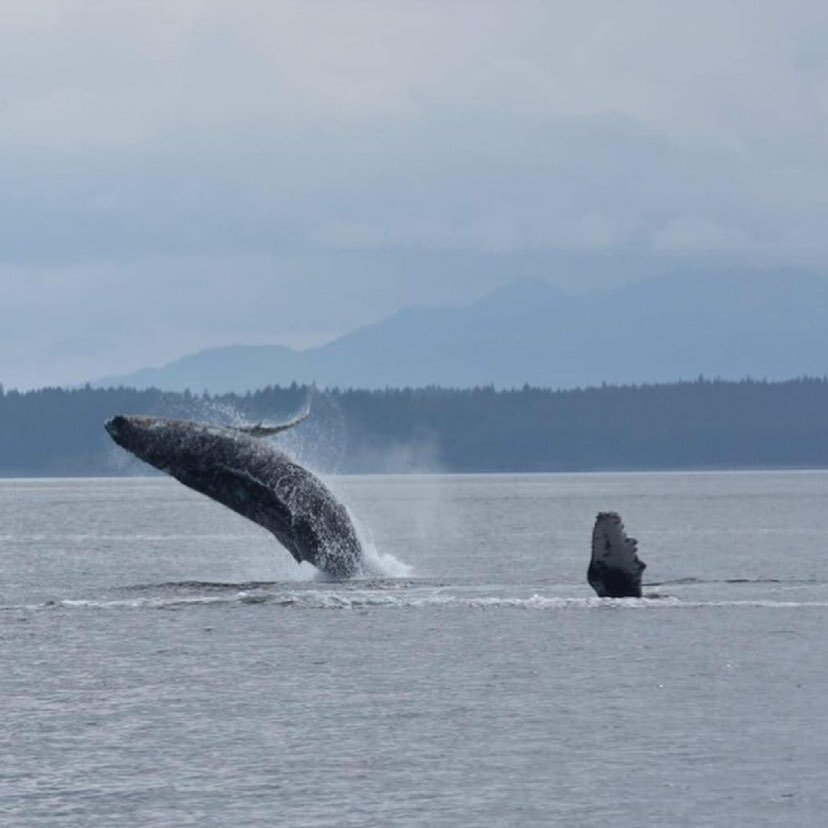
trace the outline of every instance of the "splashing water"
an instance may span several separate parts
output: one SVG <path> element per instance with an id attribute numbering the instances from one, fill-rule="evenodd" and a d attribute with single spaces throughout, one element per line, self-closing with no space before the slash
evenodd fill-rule
<path id="1" fill-rule="evenodd" d="M 282 583 L 223 584 L 188 582 L 132 587 L 120 591 L 140 594 L 83 598 L 60 598 L 34 604 L 0 605 L 0 612 L 36 612 L 62 610 L 178 610 L 208 605 L 223 606 L 268 605 L 272 607 L 324 610 L 426 610 L 430 609 L 507 611 L 517 610 L 557 612 L 570 610 L 616 612 L 633 610 L 694 612 L 715 609 L 749 610 L 753 609 L 814 611 L 828 609 L 828 602 L 811 600 L 801 601 L 786 601 L 766 599 L 696 601 L 670 596 L 616 599 L 532 594 L 486 594 L 486 590 L 474 591 L 470 594 L 444 587 L 429 586 L 416 581 L 408 583 L 398 581 L 362 586 L 327 588 L 323 586 L 304 588 Z"/>
<path id="2" fill-rule="evenodd" d="M 394 578 L 404 578 L 411 577 L 415 569 L 390 553 L 381 553 L 377 547 L 369 528 L 356 518 L 346 506 L 347 511 L 356 531 L 363 553 L 364 566 L 365 574 L 371 576 L 382 576 Z"/>
<path id="3" fill-rule="evenodd" d="M 279 436 L 278 448 L 287 453 L 299 463 L 313 470 L 315 474 L 326 473 L 336 473 L 341 470 L 347 446 L 348 436 L 344 415 L 338 402 L 332 395 L 316 390 L 305 402 L 303 410 L 310 409 L 312 415 L 298 428 L 292 429 Z"/>
<path id="4" fill-rule="evenodd" d="M 177 419 L 188 419 L 215 425 L 241 426 L 247 424 L 247 417 L 238 407 L 228 402 L 206 397 L 192 397 L 188 398 L 175 398 L 167 400 L 163 410 L 159 415 Z"/>

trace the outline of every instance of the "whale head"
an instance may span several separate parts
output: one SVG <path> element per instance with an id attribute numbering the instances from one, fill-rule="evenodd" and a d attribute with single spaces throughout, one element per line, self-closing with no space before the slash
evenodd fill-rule
<path id="1" fill-rule="evenodd" d="M 105 429 L 113 440 L 119 445 L 127 450 L 134 451 L 135 447 L 146 442 L 153 426 L 157 422 L 157 418 L 122 415 L 111 416 L 104 424 Z"/>
<path id="2" fill-rule="evenodd" d="M 198 447 L 192 442 L 198 442 L 199 432 L 190 423 L 162 418 L 136 415 L 124 415 L 120 414 L 107 419 L 104 427 L 114 442 L 142 460 L 164 471 L 169 470 L 170 464 L 186 460 L 188 454 L 198 455 Z"/>

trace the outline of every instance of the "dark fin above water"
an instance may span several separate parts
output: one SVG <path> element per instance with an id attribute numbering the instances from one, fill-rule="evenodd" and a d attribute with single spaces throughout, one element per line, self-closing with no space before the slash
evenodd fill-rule
<path id="1" fill-rule="evenodd" d="M 231 430 L 254 437 L 260 438 L 273 436 L 296 426 L 308 418 L 310 414 L 310 408 L 308 408 L 295 417 L 283 423 L 270 425 L 265 425 L 261 422 L 253 426 L 229 427 Z"/>
<path id="2" fill-rule="evenodd" d="M 587 574 L 587 580 L 599 597 L 642 597 L 642 574 L 647 565 L 637 557 L 637 540 L 627 536 L 620 515 L 614 512 L 602 512 L 597 515 L 592 538 L 592 555 Z"/>

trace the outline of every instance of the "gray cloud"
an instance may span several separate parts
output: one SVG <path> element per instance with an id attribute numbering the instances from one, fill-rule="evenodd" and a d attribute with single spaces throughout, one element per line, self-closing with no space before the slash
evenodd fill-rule
<path id="1" fill-rule="evenodd" d="M 543 275 L 571 289 L 584 289 L 687 265 L 794 265 L 825 269 L 828 259 L 825 155 L 828 11 L 818 2 L 673 4 L 660 2 L 401 2 L 93 2 L 89 0 L 45 0 L 37 4 L 5 3 L 0 9 L 0 379 L 9 384 L 72 381 L 172 358 L 181 351 L 231 341 L 317 342 L 411 302 L 462 302 L 516 275 Z"/>

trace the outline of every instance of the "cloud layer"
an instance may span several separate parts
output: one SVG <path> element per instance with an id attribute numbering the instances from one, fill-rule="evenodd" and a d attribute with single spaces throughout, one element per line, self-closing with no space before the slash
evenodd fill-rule
<path id="1" fill-rule="evenodd" d="M 0 7 L 0 246 L 0 379 L 10 384 L 69 381 L 176 356 L 179 349 L 229 341 L 316 342 L 412 301 L 460 301 L 527 271 L 576 289 L 669 269 L 675 263 L 826 268 L 828 97 L 828 10 L 822 3 L 793 0 L 786 4 L 629 2 L 414 2 L 111 2 L 44 0 L 38 4 L 6 3 Z"/>

